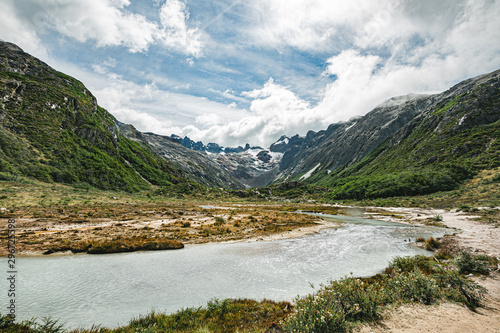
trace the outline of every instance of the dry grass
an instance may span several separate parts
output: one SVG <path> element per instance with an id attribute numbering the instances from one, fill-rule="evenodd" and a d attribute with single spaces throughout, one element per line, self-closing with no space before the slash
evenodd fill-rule
<path id="1" fill-rule="evenodd" d="M 215 242 L 261 237 L 284 232 L 303 227 L 313 226 L 318 218 L 309 215 L 292 213 L 292 211 L 312 209 L 312 205 L 282 205 L 266 204 L 202 203 L 186 200 L 174 200 L 159 197 L 149 198 L 147 194 L 128 194 L 72 188 L 62 185 L 32 184 L 20 184 L 3 182 L 0 193 L 7 193 L 8 198 L 1 199 L 0 205 L 6 209 L 0 210 L 0 239 L 7 239 L 6 228 L 7 218 L 16 218 L 18 251 L 22 254 L 35 254 L 65 251 L 86 252 L 92 247 L 97 248 L 97 244 L 105 244 L 108 249 L 118 252 L 129 250 L 160 249 L 164 246 L 152 246 L 160 242 L 176 241 L 185 244 Z M 0 255 L 5 255 L 7 250 L 7 242 L 1 241 L 0 246 Z"/>

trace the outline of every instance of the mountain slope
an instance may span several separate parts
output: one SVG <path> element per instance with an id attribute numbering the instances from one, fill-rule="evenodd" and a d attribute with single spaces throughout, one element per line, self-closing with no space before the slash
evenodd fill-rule
<path id="1" fill-rule="evenodd" d="M 500 167 L 500 70 L 492 73 L 461 82 L 442 94 L 431 96 L 425 109 L 360 161 L 348 164 L 334 170 L 319 172 L 307 180 L 313 184 L 333 187 L 332 197 L 337 199 L 346 198 L 361 199 L 368 198 L 432 193 L 437 191 L 454 189 L 462 182 L 481 170 Z"/>
<path id="2" fill-rule="evenodd" d="M 105 110 L 97 105 L 95 97 L 77 80 L 53 69 L 44 63 L 24 52 L 14 44 L 0 41 L 0 173 L 4 179 L 16 175 L 31 177 L 47 182 L 84 183 L 100 188 L 133 191 L 148 188 L 152 185 L 167 186 L 181 182 L 189 182 L 185 173 L 170 163 L 156 156 L 147 146 L 134 142 L 123 136 L 115 124 L 115 119 Z"/>
<path id="3" fill-rule="evenodd" d="M 291 137 L 286 145 L 281 144 L 279 148 L 284 154 L 280 168 L 280 172 L 277 180 L 288 180 L 299 178 L 306 179 L 310 174 L 324 170 L 334 170 L 340 166 L 349 165 L 360 160 L 387 138 L 391 137 L 394 133 L 434 102 L 427 95 L 409 95 L 388 100 L 363 117 L 354 118 L 345 123 L 332 124 L 325 130 L 317 132 L 309 131 L 304 138 L 297 136 Z"/>
<path id="4" fill-rule="evenodd" d="M 241 189 L 245 186 L 234 177 L 205 153 L 186 148 L 175 140 L 170 137 L 151 133 L 143 133 L 137 130 L 131 125 L 121 123 L 117 122 L 119 129 L 125 136 L 134 141 L 148 146 L 158 155 L 173 163 L 184 171 L 198 183 L 213 187 L 221 187 L 233 189 Z"/>

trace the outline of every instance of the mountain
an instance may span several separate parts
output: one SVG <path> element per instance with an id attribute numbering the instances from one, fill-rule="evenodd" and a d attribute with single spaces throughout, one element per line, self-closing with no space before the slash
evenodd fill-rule
<path id="1" fill-rule="evenodd" d="M 302 171 L 313 165 L 319 165 L 304 181 L 317 185 L 333 188 L 331 197 L 335 199 L 350 198 L 354 199 L 423 194 L 452 189 L 481 170 L 498 168 L 500 163 L 500 70 L 461 82 L 443 93 L 429 96 L 412 96 L 401 101 L 397 99 L 391 99 L 351 125 L 349 129 L 344 128 L 347 124 L 334 129 L 330 136 L 330 147 L 321 144 L 309 150 L 309 155 L 287 170 L 294 170 L 303 165 Z M 342 131 L 346 133 L 351 132 L 351 140 L 342 140 L 343 135 L 334 134 Z M 321 158 L 321 152 L 327 149 L 326 154 L 331 154 L 328 159 Z M 391 130 L 383 132 L 391 126 L 398 129 L 391 134 Z M 376 123 L 377 119 L 388 119 L 385 123 Z M 363 130 L 356 130 L 356 126 L 363 126 Z M 370 131 L 368 126 L 373 126 L 374 130 Z M 374 133 L 382 133 L 374 138 Z"/>
<path id="2" fill-rule="evenodd" d="M 297 135 L 290 137 L 282 136 L 267 149 L 248 150 L 248 144 L 245 150 L 225 154 L 220 150 L 209 156 L 239 181 L 250 187 L 256 187 L 285 182 L 299 182 L 333 188 L 333 198 L 358 198 L 407 194 L 418 194 L 455 188 L 458 184 L 483 168 L 491 168 L 498 164 L 498 118 L 500 113 L 498 103 L 498 82 L 499 70 L 489 74 L 463 81 L 443 93 L 432 95 L 421 95 L 411 94 L 389 99 L 364 116 L 354 118 L 346 122 L 333 124 L 325 130 L 308 132 L 304 137 Z M 400 190 L 394 189 L 398 182 Z"/>
<path id="3" fill-rule="evenodd" d="M 208 155 L 200 150 L 189 149 L 184 146 L 174 137 L 164 136 L 152 133 L 144 133 L 136 130 L 132 125 L 116 122 L 122 134 L 131 140 L 148 146 L 158 155 L 173 163 L 187 173 L 198 183 L 213 187 L 222 187 L 232 189 L 241 189 L 246 187 L 238 180 L 234 176 Z"/>
<path id="4" fill-rule="evenodd" d="M 247 143 L 244 147 L 240 146 L 236 147 L 224 147 L 214 143 L 209 143 L 206 145 L 200 141 L 195 142 L 188 137 L 182 138 L 176 135 L 172 135 L 169 137 L 163 137 L 162 141 L 156 140 L 155 144 L 150 143 L 161 156 L 161 150 L 164 144 L 168 146 L 170 141 L 174 141 L 191 150 L 203 153 L 204 161 L 205 164 L 217 169 L 217 174 L 224 172 L 229 173 L 232 182 L 224 184 L 234 189 L 241 185 L 248 187 L 257 187 L 267 185 L 275 179 L 278 170 L 278 166 L 283 154 L 257 146 L 251 146 Z M 207 158 L 212 162 L 205 162 Z M 175 159 L 174 155 L 169 157 Z"/>
<path id="5" fill-rule="evenodd" d="M 326 130 L 308 132 L 305 136 L 281 137 L 267 149 L 252 146 L 225 148 L 215 143 L 205 144 L 186 138 L 138 132 L 132 125 L 123 124 L 98 105 L 94 96 L 77 80 L 57 71 L 10 43 L 0 41 L 0 179 L 10 179 L 19 174 L 48 182 L 81 183 L 104 189 L 135 191 L 149 188 L 153 185 L 168 188 L 197 188 L 198 184 L 236 189 L 286 182 L 280 188 L 287 191 L 307 184 L 329 188 L 331 199 L 353 198 L 358 199 L 399 195 L 412 195 L 452 189 L 479 171 L 500 166 L 499 140 L 500 96 L 500 70 L 461 82 L 443 93 L 432 95 L 409 95 L 389 99 L 364 116 L 342 123 L 332 124 Z"/>
<path id="6" fill-rule="evenodd" d="M 223 147 L 216 143 L 208 143 L 206 146 L 203 142 L 199 141 L 195 142 L 186 136 L 183 138 L 174 134 L 169 137 L 174 141 L 189 149 L 202 152 L 213 153 L 238 153 L 246 151 L 250 149 L 258 149 L 262 150 L 262 148 L 257 146 L 252 148 L 248 143 L 244 147 L 240 146 L 236 147 Z"/>
<path id="7" fill-rule="evenodd" d="M 275 180 L 283 154 L 278 152 L 272 152 L 269 150 L 258 147 L 252 147 L 241 152 L 232 153 L 212 154 L 208 156 L 230 173 L 235 178 L 241 183 L 245 184 L 248 187 L 258 187 L 267 185 Z"/>
<path id="8" fill-rule="evenodd" d="M 156 151 L 156 142 L 162 141 L 163 137 L 137 133 L 133 127 L 122 124 L 98 104 L 95 98 L 80 81 L 55 70 L 11 43 L 0 42 L 0 177 L 9 180 L 17 175 L 35 178 L 47 182 L 59 182 L 73 184 L 83 183 L 103 189 L 135 191 L 149 188 L 153 185 L 168 187 L 179 185 L 190 187 L 195 180 L 206 185 L 238 188 L 243 187 L 226 172 L 208 159 L 199 156 L 178 144 L 172 142 Z"/>
<path id="9" fill-rule="evenodd" d="M 363 117 L 356 117 L 347 122 L 330 125 L 327 129 L 317 132 L 309 131 L 304 138 L 297 135 L 290 138 L 283 137 L 271 146 L 270 150 L 278 150 L 284 153 L 279 172 L 276 180 L 291 180 L 300 175 L 303 180 L 309 177 L 313 172 L 326 169 L 333 170 L 341 166 L 351 164 L 361 159 L 412 119 L 428 106 L 431 101 L 427 95 L 409 95 L 403 97 L 393 98 L 380 105 Z"/>

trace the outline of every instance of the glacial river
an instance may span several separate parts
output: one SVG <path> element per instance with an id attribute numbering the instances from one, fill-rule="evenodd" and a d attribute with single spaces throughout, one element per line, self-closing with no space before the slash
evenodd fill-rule
<path id="1" fill-rule="evenodd" d="M 417 227 L 366 219 L 321 215 L 326 220 L 344 222 L 343 228 L 325 229 L 319 233 L 288 240 L 212 244 L 187 246 L 182 250 L 99 255 L 85 255 L 50 257 L 22 257 L 18 259 L 18 292 L 16 299 L 18 319 L 49 316 L 60 319 L 68 328 L 89 327 L 94 324 L 110 327 L 126 324 L 131 318 L 146 314 L 153 310 L 172 312 L 182 308 L 203 306 L 212 298 L 242 298 L 284 300 L 292 300 L 298 295 L 304 295 L 313 291 L 311 285 L 317 286 L 330 280 L 341 278 L 352 273 L 356 276 L 368 276 L 382 271 L 393 257 L 429 253 L 421 249 L 409 246 L 408 239 L 414 241 L 416 237 L 440 237 L 447 231 L 441 228 Z M 2 279 L 1 290 L 7 290 L 7 281 Z M 2 292 L 2 304 L 6 304 L 6 293 Z"/>

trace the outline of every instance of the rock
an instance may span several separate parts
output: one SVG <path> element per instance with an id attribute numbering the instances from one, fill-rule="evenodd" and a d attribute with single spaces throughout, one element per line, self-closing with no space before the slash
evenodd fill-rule
<path id="1" fill-rule="evenodd" d="M 268 151 L 263 150 L 257 154 L 257 158 L 263 162 L 265 163 L 269 163 L 272 158 Z"/>

